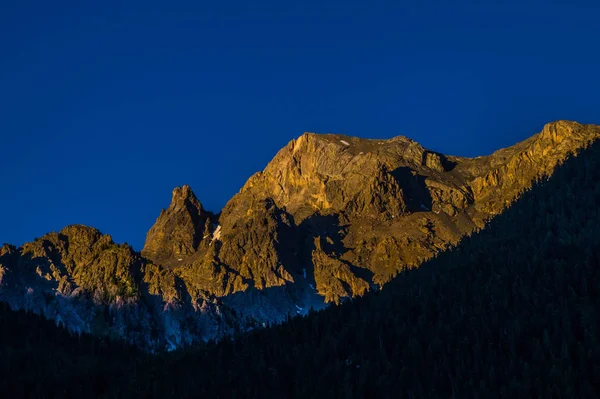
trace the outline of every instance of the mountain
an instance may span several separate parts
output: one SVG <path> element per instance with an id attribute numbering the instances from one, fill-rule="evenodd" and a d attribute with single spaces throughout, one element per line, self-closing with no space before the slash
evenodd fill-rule
<path id="1" fill-rule="evenodd" d="M 209 397 L 276 397 L 297 398 L 318 397 L 369 398 L 576 398 L 598 398 L 600 391 L 600 354 L 598 313 L 600 306 L 600 142 L 562 163 L 550 178 L 541 178 L 504 212 L 487 223 L 485 227 L 419 267 L 401 273 L 380 291 L 369 293 L 363 297 L 271 328 L 259 330 L 203 349 L 160 358 L 148 366 L 147 376 L 160 375 L 166 381 L 142 393 L 148 395 L 177 397 L 192 393 Z M 147 377 L 118 386 L 116 392 L 134 393 Z M 192 365 L 211 365 L 205 368 L 194 369 Z"/>
<path id="2" fill-rule="evenodd" d="M 188 185 L 174 190 L 171 205 L 161 213 L 148 234 L 141 255 L 92 228 L 72 225 L 17 248 L 5 244 L 0 251 L 0 298 L 15 308 L 28 309 L 60 321 L 72 330 L 117 337 L 147 349 L 171 349 L 285 320 L 289 315 L 300 314 L 381 288 L 401 271 L 415 267 L 459 242 L 506 208 L 537 179 L 550 173 L 570 155 L 580 151 L 600 136 L 600 127 L 560 121 L 547 124 L 538 135 L 487 156 L 472 158 L 449 156 L 430 151 L 402 135 L 388 140 L 370 140 L 338 135 L 306 133 L 280 150 L 264 170 L 253 175 L 218 215 L 205 210 Z"/>
<path id="3" fill-rule="evenodd" d="M 65 332 L 31 315 L 10 312 L 0 305 L 0 390 L 31 396 L 41 392 L 46 397 L 84 396 L 121 397 L 255 397 L 297 398 L 318 397 L 469 398 L 598 397 L 600 353 L 598 314 L 600 299 L 600 143 L 595 143 L 564 160 L 550 177 L 539 178 L 498 216 L 486 222 L 484 227 L 417 268 L 401 272 L 383 290 L 367 292 L 364 296 L 277 325 L 187 350 L 151 356 L 86 336 L 68 338 Z"/>

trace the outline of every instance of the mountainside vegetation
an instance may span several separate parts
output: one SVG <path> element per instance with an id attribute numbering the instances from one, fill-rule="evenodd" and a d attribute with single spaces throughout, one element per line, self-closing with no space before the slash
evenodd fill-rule
<path id="1" fill-rule="evenodd" d="M 195 348 L 150 356 L 124 350 L 122 346 L 88 338 L 67 337 L 51 323 L 1 308 L 0 347 L 2 367 L 0 387 L 20 388 L 23 393 L 48 392 L 46 396 L 63 395 L 55 386 L 64 386 L 63 373 L 57 372 L 63 366 L 67 378 L 79 381 L 73 393 L 109 397 L 288 397 L 292 398 L 325 397 L 368 398 L 376 397 L 513 398 L 537 398 L 598 397 L 600 393 L 600 345 L 598 341 L 600 300 L 600 144 L 594 144 L 559 165 L 550 178 L 540 178 L 503 212 L 480 229 L 417 268 L 405 267 L 385 288 L 302 317 L 290 318 L 284 323 Z M 3 321 L 16 322 L 25 333 L 21 334 Z M 55 355 L 58 360 L 55 371 L 48 371 Z M 41 358 L 36 365 L 28 362 L 35 354 Z M 79 374 L 67 375 L 75 366 Z"/>
<path id="2" fill-rule="evenodd" d="M 4 303 L 0 302 L 0 391 L 5 398 L 83 397 L 90 396 L 99 396 L 107 392 L 112 382 L 131 371 L 133 361 L 141 363 L 145 355 L 135 348 L 117 341 L 106 340 L 87 334 L 73 334 L 64 329 L 61 323 L 57 324 L 38 315 L 21 310 L 13 311 Z"/>

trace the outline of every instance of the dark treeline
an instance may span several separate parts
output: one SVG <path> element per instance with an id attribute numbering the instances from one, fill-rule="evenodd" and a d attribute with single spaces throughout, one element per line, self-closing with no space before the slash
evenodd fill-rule
<path id="1" fill-rule="evenodd" d="M 598 341 L 600 298 L 600 145 L 595 145 L 560 166 L 551 178 L 539 182 L 487 227 L 419 268 L 403 272 L 379 292 L 276 326 L 198 348 L 154 356 L 140 354 L 121 345 L 85 337 L 73 338 L 50 323 L 34 316 L 0 309 L 0 389 L 19 387 L 35 394 L 61 395 L 65 386 L 71 395 L 186 397 L 314 397 L 499 398 L 563 398 L 600 396 L 600 345 Z"/>
<path id="2" fill-rule="evenodd" d="M 57 327 L 55 322 L 25 311 L 13 311 L 4 303 L 0 303 L 0 397 L 10 398 L 15 397 L 82 397 L 92 393 L 98 395 L 106 391 L 113 381 L 118 378 L 132 366 L 131 359 L 141 361 L 149 356 L 125 344 L 97 338 L 87 334 L 77 335 L 71 334 L 61 327 Z"/>

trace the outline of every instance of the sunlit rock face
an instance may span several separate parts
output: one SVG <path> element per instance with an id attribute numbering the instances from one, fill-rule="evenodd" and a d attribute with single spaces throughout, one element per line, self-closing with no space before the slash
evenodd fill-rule
<path id="1" fill-rule="evenodd" d="M 170 206 L 162 211 L 148 234 L 141 255 L 89 226 L 70 226 L 57 233 L 51 233 L 20 248 L 4 245 L 0 250 L 0 298 L 16 308 L 28 308 L 56 320 L 73 330 L 118 337 L 150 350 L 171 349 L 284 320 L 289 315 L 304 314 L 310 309 L 340 302 L 381 287 L 404 268 L 416 266 L 484 224 L 486 220 L 499 213 L 538 178 L 551 174 L 556 165 L 600 137 L 600 127 L 563 121 L 546 124 L 542 132 L 518 144 L 483 157 L 465 158 L 437 154 L 402 136 L 386 140 L 371 140 L 338 135 L 305 133 L 280 150 L 264 170 L 253 175 L 218 215 L 205 210 L 188 185 L 174 190 Z"/>
<path id="2" fill-rule="evenodd" d="M 425 149 L 417 143 L 403 136 L 385 140 L 368 140 L 339 135 L 323 135 L 307 133 L 292 141 L 278 153 L 262 172 L 255 173 L 223 209 L 219 222 L 223 227 L 223 248 L 227 249 L 223 256 L 232 259 L 224 263 L 232 270 L 237 271 L 253 282 L 268 281 L 272 284 L 283 284 L 288 278 L 276 279 L 268 276 L 265 268 L 255 268 L 241 256 L 231 257 L 230 252 L 245 246 L 247 231 L 236 227 L 260 210 L 259 201 L 272 201 L 273 206 L 285 214 L 285 223 L 278 223 L 272 229 L 253 236 L 251 246 L 272 247 L 271 259 L 276 259 L 296 282 L 302 269 L 310 268 L 316 281 L 316 290 L 328 301 L 338 302 L 343 297 L 361 295 L 370 287 L 383 284 L 404 267 L 415 266 L 476 228 L 484 225 L 485 220 L 500 212 L 537 178 L 551 173 L 554 167 L 568 156 L 597 138 L 600 132 L 596 126 L 560 121 L 546 125 L 542 132 L 523 142 L 485 157 L 469 158 L 446 156 Z M 227 246 L 227 240 L 236 240 L 237 246 Z"/>
<path id="3" fill-rule="evenodd" d="M 156 222 L 148 233 L 142 253 L 145 257 L 161 261 L 161 263 L 178 262 L 180 258 L 188 256 L 196 252 L 201 242 L 212 230 L 211 220 L 215 216 L 204 209 L 188 185 L 173 190 L 171 205 L 166 210 L 162 210 Z"/>

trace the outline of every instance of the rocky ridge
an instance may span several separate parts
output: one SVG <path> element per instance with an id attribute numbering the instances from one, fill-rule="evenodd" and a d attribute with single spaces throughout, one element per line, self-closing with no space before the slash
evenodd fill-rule
<path id="1" fill-rule="evenodd" d="M 0 298 L 16 308 L 28 308 L 64 323 L 68 328 L 119 337 L 149 349 L 173 348 L 282 320 L 288 316 L 361 295 L 370 290 L 379 289 L 402 269 L 416 266 L 479 227 L 501 211 L 538 178 L 551 174 L 555 166 L 599 137 L 599 127 L 560 120 L 546 125 L 541 132 L 522 142 L 484 157 L 468 158 L 442 155 L 428 150 L 402 135 L 388 140 L 370 140 L 339 135 L 306 133 L 280 150 L 264 170 L 253 175 L 217 216 L 205 210 L 188 185 L 174 190 L 171 205 L 161 213 L 148 234 L 141 255 L 90 227 L 70 226 L 57 233 L 51 233 L 20 248 L 4 245 L 0 251 Z"/>

